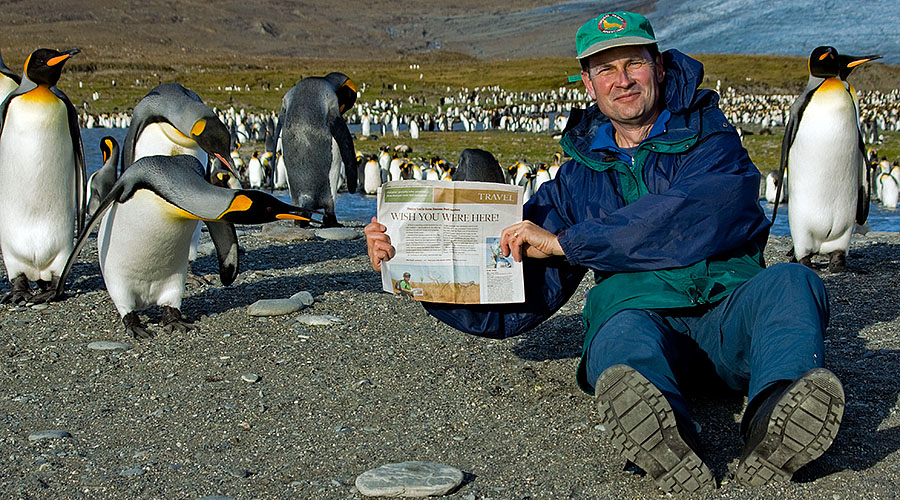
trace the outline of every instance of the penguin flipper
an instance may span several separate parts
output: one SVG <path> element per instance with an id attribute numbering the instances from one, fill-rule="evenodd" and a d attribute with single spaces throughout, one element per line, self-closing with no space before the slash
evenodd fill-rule
<path id="1" fill-rule="evenodd" d="M 83 146 L 78 120 L 77 112 L 71 102 L 64 93 L 54 86 L 50 90 L 65 103 L 67 109 L 68 119 L 68 124 L 75 158 L 76 202 L 76 218 L 77 222 L 76 234 L 80 234 L 84 230 L 86 215 L 86 206 L 87 180 L 86 169 Z"/>
<path id="2" fill-rule="evenodd" d="M 807 86 L 794 102 L 790 109 L 790 116 L 785 131 L 782 143 L 780 163 L 777 179 L 778 183 L 773 209 L 772 222 L 774 223 L 782 194 L 784 173 L 788 169 L 789 152 L 798 131 L 802 116 L 815 91 L 824 81 L 824 79 L 810 76 Z"/>
<path id="3" fill-rule="evenodd" d="M 356 192 L 358 182 L 356 164 L 356 158 L 352 136 L 344 119 L 339 115 L 332 120 L 329 126 L 332 134 L 338 146 L 345 169 L 345 173 L 347 182 L 347 191 L 352 194 Z"/>
<path id="4" fill-rule="evenodd" d="M 118 181 L 103 200 L 80 234 L 70 255 L 69 256 L 57 283 L 55 299 L 57 300 L 63 296 L 67 277 L 74 263 L 93 229 L 98 225 L 106 211 L 111 207 L 126 190 L 126 184 Z"/>
<path id="5" fill-rule="evenodd" d="M 239 271 L 239 257 L 238 242 L 236 232 L 234 225 L 226 222 L 214 221 L 204 221 L 208 229 L 210 237 L 216 248 L 219 264 L 219 270 L 220 280 L 225 287 L 232 284 L 236 278 Z"/>
<path id="6" fill-rule="evenodd" d="M 858 144 L 859 162 L 858 168 L 859 176 L 859 181 L 856 214 L 855 220 L 857 224 L 861 225 L 865 223 L 868 217 L 870 202 L 870 194 L 869 189 L 870 183 L 865 152 L 865 146 L 860 132 Z"/>

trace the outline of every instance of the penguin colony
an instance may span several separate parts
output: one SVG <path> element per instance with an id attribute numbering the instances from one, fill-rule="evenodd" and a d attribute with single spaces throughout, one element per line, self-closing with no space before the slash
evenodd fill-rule
<path id="1" fill-rule="evenodd" d="M 406 131 L 413 140 L 422 132 L 496 130 L 558 134 L 565 128 L 568 112 L 591 101 L 584 91 L 570 86 L 539 93 L 509 92 L 498 86 L 448 91 L 424 113 L 404 113 L 404 106 L 428 107 L 424 98 L 412 96 L 402 100 L 377 99 L 357 105 L 356 98 L 367 89 L 340 73 L 302 79 L 285 93 L 281 112 L 252 113 L 232 108 L 216 111 L 206 106 L 197 94 L 174 83 L 156 86 L 135 108 L 134 113 L 90 115 L 85 102 L 81 116 L 56 85 L 65 61 L 79 53 L 77 49 L 62 52 L 41 48 L 27 59 L 22 78 L 0 61 L 0 165 L 6 190 L 0 196 L 0 246 L 13 289 L 1 298 L 8 302 L 44 302 L 62 297 L 70 268 L 91 230 L 99 227 L 98 246 L 104 279 L 129 334 L 140 339 L 153 335 L 137 318 L 137 312 L 149 306 L 160 306 L 165 330 L 188 328 L 179 311 L 191 245 L 199 233 L 198 220 L 206 223 L 219 255 L 221 282 L 230 284 L 238 271 L 237 244 L 233 223 L 261 223 L 281 219 L 337 225 L 333 202 L 339 187 L 373 194 L 384 181 L 401 179 L 486 180 L 524 186 L 526 200 L 556 175 L 564 158 L 558 153 L 542 162 L 517 161 L 504 167 L 487 150 L 467 149 L 452 163 L 440 158 L 412 158 L 408 146 L 382 147 L 373 155 L 355 151 L 348 125 L 358 125 L 365 139 Z M 855 58 L 839 54 L 831 47 L 819 47 L 810 55 L 810 82 L 802 96 L 740 94 L 730 87 L 721 91 L 723 111 L 734 123 L 761 128 L 787 125 L 782 171 L 766 176 L 766 199 L 782 204 L 788 202 L 788 170 L 796 178 L 791 192 L 791 228 L 795 241 L 796 258 L 809 265 L 812 254 L 829 254 L 831 270 L 842 270 L 853 221 L 863 223 L 869 195 L 894 208 L 900 196 L 900 166 L 863 149 L 861 144 L 878 144 L 882 131 L 900 131 L 900 91 L 857 93 L 845 80 L 853 68 L 878 56 Z M 817 121 L 839 118 L 839 137 L 829 139 L 835 150 L 827 154 L 836 172 L 855 171 L 827 192 L 803 182 L 805 157 L 817 149 L 817 132 L 801 119 L 841 95 L 841 112 L 826 111 Z M 108 135 L 99 142 L 104 165 L 86 181 L 79 126 L 129 128 L 123 147 Z M 8 164 L 27 147 L 37 154 L 42 189 L 22 189 L 30 180 Z M 290 189 L 294 207 L 255 190 L 241 190 L 242 182 L 254 188 Z M 822 198 L 834 201 L 825 209 L 833 227 L 825 237 L 809 213 L 822 214 Z M 239 147 L 246 142 L 262 142 L 265 148 L 244 164 Z M 48 205 L 39 221 L 27 219 L 26 208 Z M 32 292 L 30 282 L 36 282 L 40 292 Z M 850 216 L 844 208 L 859 206 Z M 38 257 L 26 262 L 23 255 Z"/>
<path id="2" fill-rule="evenodd" d="M 152 337 L 136 314 L 149 306 L 161 306 L 163 328 L 185 331 L 190 325 L 182 319 L 180 311 L 192 239 L 199 234 L 198 220 L 206 223 L 219 258 L 221 283 L 232 284 L 239 270 L 237 235 L 233 224 L 260 224 L 281 219 L 312 222 L 313 211 L 287 205 L 265 192 L 227 188 L 235 181 L 229 130 L 197 94 L 176 83 L 161 84 L 149 92 L 136 106 L 122 150 L 111 135 L 100 140 L 104 165 L 87 180 L 77 112 L 64 93 L 56 87 L 66 60 L 80 52 L 38 49 L 27 58 L 22 79 L 0 104 L 0 176 L 2 196 L 0 211 L 0 248 L 12 288 L 0 301 L 16 303 L 39 303 L 61 298 L 72 266 L 93 228 L 98 227 L 97 244 L 101 270 L 108 292 L 121 316 L 127 333 L 136 338 Z M 17 76 L 2 64 L 4 78 L 14 81 Z M 28 168 L 21 168 L 20 157 L 31 158 Z M 33 293 L 30 282 L 37 282 L 39 293 Z"/>

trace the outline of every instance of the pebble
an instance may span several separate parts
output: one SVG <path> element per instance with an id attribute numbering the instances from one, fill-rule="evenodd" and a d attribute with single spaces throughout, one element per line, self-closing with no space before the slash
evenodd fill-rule
<path id="1" fill-rule="evenodd" d="M 252 373 L 246 373 L 241 376 L 241 380 L 248 383 L 255 383 L 259 381 L 261 377 L 256 374 Z"/>
<path id="2" fill-rule="evenodd" d="M 461 485 L 464 477 L 463 472 L 456 468 L 431 462 L 411 461 L 407 462 L 387 464 L 363 473 L 357 477 L 355 484 L 360 493 L 367 496 L 392 496 L 415 497 L 438 496 L 447 494 Z"/>
<path id="3" fill-rule="evenodd" d="M 304 325 L 313 326 L 329 326 L 343 323 L 344 321 L 337 317 L 329 315 L 301 315 L 296 318 L 297 322 Z"/>
<path id="4" fill-rule="evenodd" d="M 270 224 L 264 224 L 260 234 L 262 238 L 273 241 L 290 242 L 307 241 L 311 241 L 315 239 L 315 231 L 311 229 L 307 229 L 296 227 L 292 225 Z"/>
<path id="5" fill-rule="evenodd" d="M 251 316 L 278 316 L 292 313 L 300 310 L 302 305 L 299 301 L 288 299 L 263 299 L 251 304 L 248 308 L 248 314 Z"/>
<path id="6" fill-rule="evenodd" d="M 301 291 L 291 296 L 290 299 L 299 302 L 303 306 L 309 306 L 314 303 L 314 299 L 311 293 L 307 291 Z"/>
<path id="7" fill-rule="evenodd" d="M 72 436 L 69 432 L 62 430 L 44 430 L 29 434 L 28 439 L 33 442 L 45 439 L 58 439 L 71 438 Z"/>
<path id="8" fill-rule="evenodd" d="M 32 310 L 37 310 L 37 311 L 49 309 L 47 308 L 51 307 L 47 304 L 36 304 L 30 308 L 32 308 Z"/>
<path id="9" fill-rule="evenodd" d="M 197 500 L 234 500 L 230 497 L 219 495 L 212 495 L 214 496 L 209 496 L 203 497 Z"/>
<path id="10" fill-rule="evenodd" d="M 104 351 L 115 350 L 127 350 L 131 348 L 131 345 L 127 343 L 110 341 L 96 341 L 88 344 L 88 348 L 92 350 Z"/>
<path id="11" fill-rule="evenodd" d="M 337 227 L 335 228 L 323 228 L 315 230 L 315 235 L 326 240 L 351 240 L 359 238 L 360 236 L 359 232 L 350 228 L 345 228 Z"/>
<path id="12" fill-rule="evenodd" d="M 146 471 L 140 467 L 136 467 L 127 469 L 120 472 L 119 475 L 125 477 L 135 476 L 139 476 L 144 475 Z"/>

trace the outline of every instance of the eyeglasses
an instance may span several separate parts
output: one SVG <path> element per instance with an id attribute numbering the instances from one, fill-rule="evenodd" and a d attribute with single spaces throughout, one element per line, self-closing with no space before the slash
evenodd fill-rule
<path id="1" fill-rule="evenodd" d="M 590 79 L 597 79 L 603 81 L 610 81 L 617 78 L 621 70 L 614 64 L 601 64 L 603 65 L 593 66 L 586 71 Z M 624 64 L 624 71 L 629 78 L 633 78 L 641 73 L 654 67 L 653 61 L 647 59 L 640 58 L 636 59 L 629 59 Z"/>

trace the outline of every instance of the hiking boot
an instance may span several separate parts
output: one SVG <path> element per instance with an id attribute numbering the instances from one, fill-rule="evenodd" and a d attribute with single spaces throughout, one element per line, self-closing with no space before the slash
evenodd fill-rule
<path id="1" fill-rule="evenodd" d="M 833 373 L 823 368 L 816 368 L 807 372 L 782 390 L 775 391 L 764 400 L 749 421 L 745 435 L 745 446 L 735 473 L 736 480 L 746 485 L 759 486 L 772 483 L 789 481 L 796 470 L 819 457 L 831 446 L 838 432 L 844 408 L 844 393 L 841 383 Z"/>
<path id="2" fill-rule="evenodd" d="M 603 372 L 598 379 L 595 391 L 597 403 L 603 425 L 610 434 L 612 444 L 621 452 L 624 457 L 637 465 L 653 478 L 662 490 L 673 493 L 691 493 L 708 487 L 715 488 L 715 481 L 709 469 L 700 458 L 695 443 L 688 437 L 690 444 L 684 436 L 690 436 L 690 432 L 680 432 L 674 411 L 660 390 L 634 369 L 625 365 L 614 365 Z"/>

